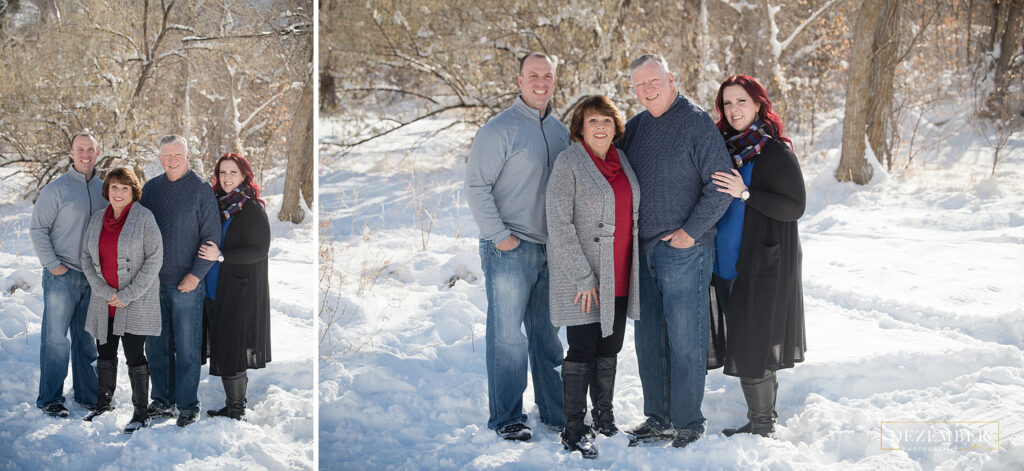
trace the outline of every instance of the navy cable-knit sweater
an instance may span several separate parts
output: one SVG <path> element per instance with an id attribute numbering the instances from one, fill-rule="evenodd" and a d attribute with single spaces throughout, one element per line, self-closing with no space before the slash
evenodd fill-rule
<path id="1" fill-rule="evenodd" d="M 163 264 L 159 273 L 160 283 L 178 283 L 189 273 L 202 280 L 214 262 L 200 259 L 198 253 L 199 246 L 209 240 L 221 245 L 221 226 L 218 214 L 218 203 L 211 186 L 190 169 L 185 175 L 172 183 L 164 173 L 149 180 L 143 187 L 140 203 L 152 212 L 162 235 L 163 243 Z"/>
<path id="2" fill-rule="evenodd" d="M 707 112 L 679 94 L 671 107 L 661 117 L 655 118 L 646 110 L 627 121 L 624 135 L 618 146 L 627 154 L 638 181 L 641 195 L 638 226 L 641 251 L 649 251 L 661 238 L 682 227 L 689 235 L 702 244 L 714 249 L 715 225 L 730 204 L 732 196 L 718 191 L 710 176 L 716 171 L 729 172 L 731 165 L 723 139 Z"/>

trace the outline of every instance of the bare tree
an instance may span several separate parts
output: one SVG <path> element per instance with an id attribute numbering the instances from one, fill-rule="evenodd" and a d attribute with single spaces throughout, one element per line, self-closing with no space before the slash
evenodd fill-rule
<path id="1" fill-rule="evenodd" d="M 785 38 L 782 38 L 777 20 L 777 13 L 782 9 L 781 5 L 774 5 L 768 0 L 761 0 L 762 13 L 767 20 L 768 27 L 767 68 L 770 74 L 769 85 L 773 91 L 774 100 L 780 114 L 785 115 L 788 109 L 788 94 L 790 87 L 783 69 L 785 56 L 794 55 L 793 60 L 798 60 L 803 53 L 790 54 L 791 47 L 807 28 L 812 24 L 824 13 L 839 3 L 842 0 L 828 0 L 823 3 L 808 16 L 800 21 Z"/>
<path id="2" fill-rule="evenodd" d="M 872 45 L 876 29 L 884 9 L 885 0 L 865 0 L 858 13 L 854 34 L 853 48 L 850 55 L 846 97 L 846 107 L 844 120 L 841 159 L 835 174 L 838 181 L 850 181 L 862 185 L 868 183 L 872 178 L 873 170 L 864 157 L 865 143 L 865 133 L 868 117 L 868 108 L 870 89 L 871 59 L 873 54 Z"/>
<path id="3" fill-rule="evenodd" d="M 313 207 L 314 190 L 313 185 L 313 153 L 314 149 L 313 134 L 313 90 L 311 71 L 310 77 L 306 80 L 290 133 L 290 143 L 288 157 L 288 163 L 282 207 L 277 217 L 283 221 L 289 221 L 296 224 L 302 222 L 305 213 L 300 206 L 300 196 L 309 208 Z"/>
<path id="4" fill-rule="evenodd" d="M 886 0 L 874 34 L 870 70 L 867 125 L 867 132 L 869 144 L 878 161 L 888 169 L 892 169 L 892 157 L 888 137 L 893 132 L 891 120 L 894 88 L 893 82 L 898 62 L 900 9 L 898 0 Z"/>
<path id="5" fill-rule="evenodd" d="M 226 150 L 245 151 L 253 162 L 259 180 L 275 156 L 283 156 L 287 149 L 286 134 L 308 70 L 305 59 L 312 47 L 312 4 L 307 0 L 229 0 L 185 2 L 174 0 L 91 0 L 69 1 L 39 0 L 36 14 L 18 17 L 16 29 L 0 27 L 0 52 L 5 66 L 0 69 L 0 144 L 0 165 L 14 165 L 37 181 L 27 192 L 29 196 L 67 167 L 67 137 L 87 127 L 101 139 L 100 169 L 117 165 L 138 166 L 154 157 L 154 139 L 170 131 L 187 136 L 197 172 Z M 8 24 L 8 10 L 0 11 L 0 24 Z"/>
<path id="6" fill-rule="evenodd" d="M 1011 84 L 1017 83 L 1018 93 L 1021 79 L 1021 68 L 1016 58 L 1020 57 L 1024 41 L 1022 34 L 1024 30 L 1024 0 L 1005 0 L 997 3 L 996 8 L 996 26 L 992 32 L 992 51 L 995 55 L 994 76 L 994 88 L 987 102 L 987 107 L 993 116 L 1005 118 L 1014 113 L 1024 113 L 1024 110 L 1007 110 L 1006 101 L 1010 91 Z"/>

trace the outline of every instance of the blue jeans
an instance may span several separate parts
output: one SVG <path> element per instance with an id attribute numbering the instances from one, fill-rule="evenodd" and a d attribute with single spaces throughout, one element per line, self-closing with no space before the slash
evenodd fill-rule
<path id="1" fill-rule="evenodd" d="M 708 338 L 709 334 L 708 315 L 709 306 L 708 293 L 714 258 L 713 250 L 699 243 L 687 249 L 677 249 L 660 240 L 650 251 L 641 254 L 640 269 L 640 318 L 635 324 L 635 344 L 644 399 L 644 415 L 660 421 L 662 425 L 680 429 L 685 428 L 703 432 L 705 419 L 701 411 L 705 385 Z"/>
<path id="2" fill-rule="evenodd" d="M 91 288 L 82 272 L 70 269 L 63 275 L 54 276 L 44 267 L 42 279 L 44 306 L 40 344 L 40 373 L 39 390 L 36 405 L 41 408 L 51 404 L 64 403 L 63 389 L 68 367 L 68 359 L 70 354 L 72 368 L 74 401 L 91 408 L 96 402 L 98 385 L 95 364 L 97 353 L 95 341 L 84 329 L 90 300 Z M 70 340 L 67 336 L 70 328 Z"/>
<path id="3" fill-rule="evenodd" d="M 559 427 L 565 424 L 560 373 L 564 349 L 558 337 L 558 330 L 550 321 L 548 290 L 549 278 L 544 245 L 521 240 L 518 248 L 505 252 L 499 251 L 491 241 L 481 239 L 479 248 L 487 296 L 486 359 L 488 378 L 489 419 L 487 426 L 493 430 L 512 423 L 525 423 L 527 416 L 523 413 L 522 396 L 526 388 L 528 361 L 531 369 L 535 398 L 542 422 Z"/>
<path id="4" fill-rule="evenodd" d="M 198 412 L 200 405 L 198 397 L 198 385 L 200 380 L 203 302 L 205 295 L 204 283 L 200 282 L 197 288 L 187 293 L 181 293 L 177 288 L 177 283 L 160 283 L 161 335 L 148 338 L 145 346 L 150 368 L 151 389 L 150 393 L 152 400 L 166 407 L 177 406 L 179 411 L 190 410 Z"/>

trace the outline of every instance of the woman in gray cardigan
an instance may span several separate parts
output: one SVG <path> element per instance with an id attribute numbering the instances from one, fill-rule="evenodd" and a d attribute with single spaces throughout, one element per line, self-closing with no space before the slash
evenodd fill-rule
<path id="1" fill-rule="evenodd" d="M 611 145 L 625 132 L 621 114 L 606 96 L 592 96 L 581 101 L 574 110 L 570 130 L 573 144 L 559 155 L 553 167 L 547 188 L 546 203 L 550 276 L 550 312 L 553 325 L 567 326 L 568 352 L 562 366 L 564 408 L 567 422 L 562 434 L 562 445 L 570 451 L 580 451 L 584 458 L 597 458 L 597 450 L 584 423 L 588 386 L 592 403 L 593 431 L 610 437 L 617 432 L 612 411 L 612 402 L 618 353 L 622 348 L 626 317 L 639 319 L 637 222 L 640 196 L 636 178 L 623 152 Z"/>
<path id="2" fill-rule="evenodd" d="M 97 415 L 113 409 L 111 402 L 116 383 L 117 371 L 116 358 L 119 340 L 124 347 L 132 390 L 133 416 L 124 431 L 129 434 L 148 424 L 149 367 L 144 351 L 145 337 L 159 335 L 161 328 L 158 275 L 163 259 L 161 233 L 151 212 L 136 202 L 141 198 L 141 183 L 129 168 L 117 168 L 108 173 L 101 191 L 110 204 L 92 215 L 86 230 L 82 255 L 82 268 L 92 290 L 85 328 L 97 341 L 98 358 L 97 369 L 99 395 L 95 407 L 85 420 L 90 421 Z"/>

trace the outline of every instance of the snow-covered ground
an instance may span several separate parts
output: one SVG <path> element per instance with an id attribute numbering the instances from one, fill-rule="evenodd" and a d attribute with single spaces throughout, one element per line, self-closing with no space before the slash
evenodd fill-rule
<path id="1" fill-rule="evenodd" d="M 841 115 L 823 120 L 811 150 L 796 136 L 808 190 L 808 208 L 801 222 L 808 343 L 807 361 L 780 373 L 778 439 L 720 436 L 719 429 L 744 423 L 745 406 L 737 379 L 710 371 L 703 408 L 711 433 L 688 448 L 654 447 L 627 448 L 623 434 L 597 440 L 601 457 L 593 461 L 563 452 L 556 433 L 540 425 L 529 386 L 524 400 L 534 440 L 523 443 L 503 442 L 488 428 L 484 344 L 486 303 L 477 248 L 477 231 L 461 191 L 465 157 L 474 131 L 459 126 L 432 138 L 431 131 L 449 123 L 439 120 L 425 122 L 343 154 L 329 144 L 321 148 L 320 195 L 322 222 L 331 222 L 321 242 L 333 252 L 331 287 L 321 314 L 319 418 L 319 463 L 323 469 L 795 469 L 1024 469 L 1024 273 L 1024 132 L 1010 138 L 994 178 L 990 176 L 991 150 L 959 116 L 942 125 L 925 122 L 942 141 L 916 156 L 912 167 L 877 176 L 865 187 L 836 183 L 831 175 L 839 158 Z M 644 420 L 631 321 L 622 353 L 614 406 L 620 427 L 630 427 Z M 945 446 L 921 450 L 925 436 L 952 429 L 976 433 L 970 441 L 944 440 Z M 321 120 L 322 142 L 332 142 L 351 132 L 342 120 Z M 890 422 L 973 422 L 966 424 L 894 424 Z M 893 430 L 905 432 L 903 442 L 893 441 Z"/>
<path id="2" fill-rule="evenodd" d="M 273 361 L 264 369 L 249 371 L 247 422 L 207 418 L 204 411 L 198 422 L 183 429 L 176 426 L 173 420 L 155 421 L 152 426 L 128 436 L 120 433 L 132 414 L 127 368 L 120 367 L 114 401 L 115 411 L 101 415 L 92 423 L 81 421 L 88 411 L 72 401 L 70 369 L 65 388 L 70 419 L 48 418 L 34 405 L 38 390 L 40 332 L 42 307 L 41 269 L 29 238 L 31 202 L 16 199 L 24 183 L 16 179 L 0 181 L 0 234 L 0 435 L 0 469 L 71 469 L 94 470 L 145 469 L 312 469 L 314 464 L 314 365 L 313 361 L 314 323 L 311 300 L 315 297 L 314 265 L 315 241 L 311 214 L 303 224 L 295 225 L 279 222 L 275 216 L 281 205 L 283 176 L 275 178 L 263 188 L 273 237 L 270 252 L 271 321 Z M 199 393 L 203 410 L 223 407 L 224 395 L 219 377 L 209 377 L 207 367 L 203 366 Z M 119 353 L 119 364 L 124 365 L 123 351 Z"/>

